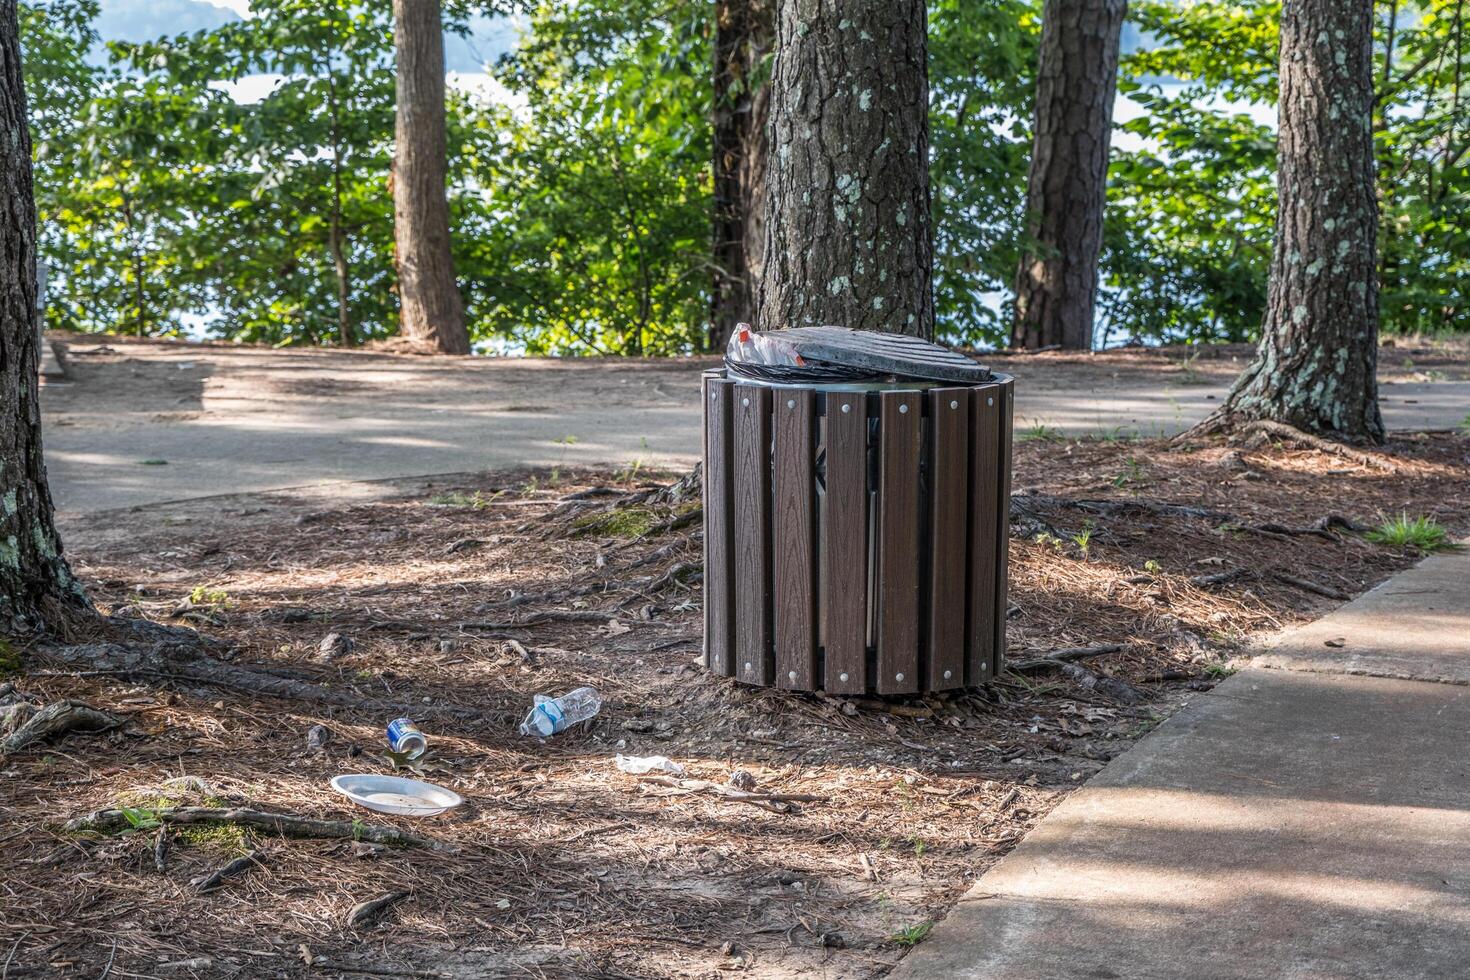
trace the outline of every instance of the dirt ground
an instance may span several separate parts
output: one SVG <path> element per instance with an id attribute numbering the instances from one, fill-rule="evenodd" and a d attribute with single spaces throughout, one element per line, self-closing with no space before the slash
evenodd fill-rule
<path id="1" fill-rule="evenodd" d="M 836 699 L 745 688 L 698 670 L 700 530 L 690 503 L 652 492 L 672 477 L 641 470 L 547 469 L 405 482 L 366 502 L 336 498 L 329 489 L 254 494 L 77 518 L 66 527 L 74 567 L 99 605 L 116 616 L 190 625 L 223 643 L 228 662 L 318 684 L 344 704 L 272 698 L 156 677 L 87 676 L 39 649 L 5 665 L 16 692 L 41 704 L 71 697 L 127 716 L 126 727 L 0 756 L 0 977 L 723 977 L 871 978 L 883 975 L 968 886 L 1066 795 L 1188 699 L 1201 696 L 1242 661 L 1252 637 L 1317 615 L 1338 596 L 1356 594 L 1418 559 L 1417 551 L 1379 546 L 1325 517 L 1372 525 L 1399 512 L 1435 518 L 1457 536 L 1470 530 L 1470 437 L 1451 433 L 1401 436 L 1365 462 L 1280 446 L 1249 449 L 1127 440 L 1061 441 L 1042 430 L 1017 442 L 1018 525 L 1012 542 L 1010 648 L 1017 663 L 1063 648 L 1117 644 L 1069 669 L 1024 664 L 988 688 L 953 696 L 894 700 Z M 381 730 L 397 712 L 415 716 L 433 746 L 423 775 L 461 792 L 468 804 L 442 817 L 414 821 L 358 811 L 327 787 L 339 772 L 390 772 Z M 351 834 L 299 839 L 224 823 L 157 829 L 160 810 L 193 803 L 359 822 Z M 544 741 L 516 732 L 533 694 L 596 685 L 606 704 L 594 721 Z M 735 800 L 699 783 L 668 785 L 619 772 L 614 755 L 666 755 L 716 787 L 743 771 L 769 799 Z M 123 832 L 66 831 L 66 820 L 120 804 L 132 815 Z M 412 831 L 447 849 L 371 845 L 371 825 Z M 346 925 L 355 904 L 396 891 L 409 894 L 371 923 Z M 193 882 L 247 853 L 254 862 L 204 894 Z M 323 748 L 307 746 L 315 725 L 331 733 Z"/>
<path id="2" fill-rule="evenodd" d="M 699 375 L 717 363 L 713 358 L 651 359 L 429 358 L 378 351 L 315 350 L 55 334 L 51 338 L 66 350 L 69 378 L 42 388 L 44 440 L 53 495 L 66 516 L 210 495 L 306 486 L 331 481 L 360 481 L 520 467 L 627 466 L 688 467 L 700 454 Z M 1070 434 L 1173 434 L 1213 410 L 1251 354 L 1247 347 L 1121 349 L 1089 354 L 992 355 L 984 359 L 1017 377 L 1017 429 L 1044 428 Z M 1454 428 L 1470 413 L 1470 351 L 1464 341 L 1398 341 L 1382 350 L 1381 399 L 1389 428 L 1415 431 Z"/>

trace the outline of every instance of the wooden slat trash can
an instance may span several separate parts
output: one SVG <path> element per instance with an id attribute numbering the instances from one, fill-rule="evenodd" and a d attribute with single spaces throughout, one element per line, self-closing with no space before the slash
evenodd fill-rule
<path id="1" fill-rule="evenodd" d="M 1001 374 L 984 384 L 774 385 L 731 379 L 722 368 L 704 374 L 705 466 L 705 664 L 711 672 L 750 684 L 847 694 L 905 694 L 981 685 L 999 674 L 1004 658 L 1013 380 Z"/>

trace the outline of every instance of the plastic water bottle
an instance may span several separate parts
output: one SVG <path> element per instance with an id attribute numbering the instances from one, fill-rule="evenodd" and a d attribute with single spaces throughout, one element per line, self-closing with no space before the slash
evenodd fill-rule
<path id="1" fill-rule="evenodd" d="M 576 724 L 595 717 L 599 713 L 602 702 L 596 690 L 590 687 L 580 687 L 556 698 L 536 694 L 533 707 L 520 727 L 521 734 L 548 737 Z"/>

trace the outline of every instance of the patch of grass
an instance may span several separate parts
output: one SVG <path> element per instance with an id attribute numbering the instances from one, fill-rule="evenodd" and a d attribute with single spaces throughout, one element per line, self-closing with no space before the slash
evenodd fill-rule
<path id="1" fill-rule="evenodd" d="M 911 948 L 924 940 L 932 929 L 934 923 L 928 922 L 924 922 L 900 929 L 889 936 L 889 940 L 898 945 Z"/>
<path id="2" fill-rule="evenodd" d="M 472 494 L 467 494 L 461 491 L 452 491 L 431 496 L 426 502 L 429 506 L 444 507 L 468 507 L 475 510 L 483 510 L 493 501 L 502 495 L 503 491 L 498 491 L 488 496 L 477 490 Z"/>
<path id="3" fill-rule="evenodd" d="M 1073 542 L 1085 557 L 1089 554 L 1090 544 L 1093 532 L 1094 524 L 1090 519 L 1084 522 L 1082 530 L 1072 535 Z"/>
<path id="4" fill-rule="evenodd" d="M 580 439 L 575 435 L 569 434 L 552 440 L 553 444 L 568 446 L 574 445 L 578 443 Z"/>
<path id="5" fill-rule="evenodd" d="M 1145 562 L 1144 567 L 1145 572 L 1151 575 L 1157 575 L 1161 573 L 1162 569 L 1160 563 L 1156 560 L 1151 559 Z"/>
<path id="6" fill-rule="evenodd" d="M 151 458 L 149 459 L 139 460 L 139 465 L 150 466 L 157 466 L 168 465 L 168 461 L 163 459 Z"/>
<path id="7" fill-rule="evenodd" d="M 1431 552 L 1452 547 L 1448 532 L 1444 527 L 1432 519 L 1424 516 L 1413 518 L 1402 512 L 1397 517 L 1384 520 L 1378 527 L 1365 533 L 1368 540 L 1387 547 L 1400 548 L 1411 547 L 1423 552 Z"/>
<path id="8" fill-rule="evenodd" d="M 1236 669 L 1225 664 L 1217 663 L 1211 663 L 1204 666 L 1203 671 L 1208 676 L 1222 679 L 1230 676 L 1237 672 Z"/>
<path id="9" fill-rule="evenodd" d="M 607 536 L 631 539 L 640 537 L 649 532 L 658 522 L 658 516 L 652 509 L 639 507 L 626 507 L 582 516 L 573 520 L 574 533 L 578 536 Z"/>
<path id="10" fill-rule="evenodd" d="M 1461 421 L 1459 424 L 1459 428 L 1461 432 L 1467 435 L 1470 435 L 1470 414 L 1467 414 Z"/>
<path id="11" fill-rule="evenodd" d="M 1058 428 L 1041 423 L 1037 423 L 1021 431 L 1017 437 L 1021 441 L 1035 441 L 1054 442 L 1063 440 L 1063 436 Z"/>

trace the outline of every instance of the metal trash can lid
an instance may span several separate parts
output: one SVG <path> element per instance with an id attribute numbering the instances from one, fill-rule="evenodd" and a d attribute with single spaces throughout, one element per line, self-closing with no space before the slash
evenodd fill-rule
<path id="1" fill-rule="evenodd" d="M 786 328 L 772 333 L 794 346 L 806 361 L 842 366 L 864 372 L 908 378 L 979 384 L 993 379 L 989 368 L 953 350 L 910 335 L 864 331 L 835 326 Z"/>

